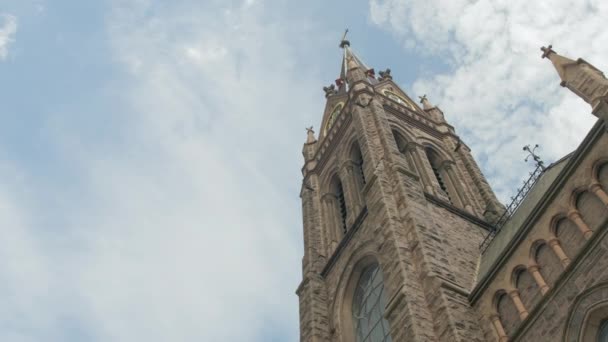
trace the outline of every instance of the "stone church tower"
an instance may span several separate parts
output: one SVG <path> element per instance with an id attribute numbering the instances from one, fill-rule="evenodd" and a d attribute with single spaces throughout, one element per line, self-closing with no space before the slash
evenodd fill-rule
<path id="1" fill-rule="evenodd" d="M 504 207 L 497 199 L 465 144 L 446 120 L 442 111 L 422 96 L 419 107 L 392 79 L 389 68 L 376 74 L 352 50 L 348 41 L 342 40 L 343 57 L 340 76 L 332 86 L 325 87 L 326 104 L 318 139 L 310 127 L 303 149 L 304 161 L 301 193 L 304 235 L 303 279 L 297 290 L 300 306 L 300 340 L 304 342 L 331 341 L 497 341 L 518 340 L 545 341 L 553 330 L 563 333 L 569 313 L 567 304 L 560 322 L 550 325 L 551 316 L 559 318 L 557 303 L 574 302 L 586 287 L 600 286 L 600 295 L 607 304 L 603 307 L 608 319 L 608 243 L 603 238 L 608 219 L 606 188 L 608 184 L 608 140 L 605 127 L 607 79 L 587 62 L 565 61 L 550 48 L 544 52 L 556 66 L 565 86 L 587 99 L 600 120 L 578 150 L 547 168 L 543 167 L 520 208 Z M 573 253 L 587 250 L 594 251 L 591 262 L 582 270 L 587 278 L 571 285 L 560 279 L 574 272 L 577 263 L 586 263 L 584 257 Z M 594 320 L 597 335 L 603 321 L 602 310 Z M 568 206 L 580 208 L 568 211 Z"/>

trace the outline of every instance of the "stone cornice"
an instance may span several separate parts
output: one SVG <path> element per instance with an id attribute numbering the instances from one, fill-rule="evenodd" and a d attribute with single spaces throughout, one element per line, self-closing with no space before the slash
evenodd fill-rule
<path id="1" fill-rule="evenodd" d="M 461 209 L 456 207 L 449 203 L 429 193 L 425 192 L 424 194 L 427 200 L 432 203 L 437 205 L 477 225 L 489 231 L 494 227 L 485 221 Z"/>
<path id="2" fill-rule="evenodd" d="M 435 122 L 429 118 L 425 117 L 414 111 L 409 110 L 405 111 L 402 111 L 387 104 L 384 104 L 383 107 L 387 113 L 391 114 L 395 116 L 413 126 L 421 130 L 438 139 L 441 139 L 446 136 L 451 136 L 457 139 L 460 139 L 459 136 L 449 131 L 447 132 L 442 132 L 437 129 L 438 126 L 447 126 L 453 129 L 453 127 L 449 125 Z M 405 107 L 400 105 L 401 107 Z"/>
<path id="3" fill-rule="evenodd" d="M 577 169 L 580 162 L 584 159 L 591 148 L 604 132 L 603 124 L 602 120 L 598 120 L 591 130 L 580 145 L 575 151 L 570 159 L 528 216 L 518 231 L 491 266 L 487 274 L 480 280 L 479 280 L 469 296 L 469 300 L 473 305 L 478 300 L 499 271 L 502 265 L 510 259 L 511 255 L 528 234 L 530 230 L 534 228 L 536 222 L 559 193 L 569 178 Z"/>

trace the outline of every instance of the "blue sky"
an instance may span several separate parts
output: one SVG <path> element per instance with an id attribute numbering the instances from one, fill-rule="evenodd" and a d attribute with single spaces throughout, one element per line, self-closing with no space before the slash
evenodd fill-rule
<path id="1" fill-rule="evenodd" d="M 539 142 L 544 159 L 551 161 L 574 149 L 594 122 L 588 106 L 561 86 L 548 61 L 541 60 L 539 46 L 552 43 L 557 51 L 574 58 L 582 57 L 602 70 L 608 70 L 605 22 L 608 9 L 603 1 L 502 1 L 376 0 L 288 2 L 283 0 L 195 1 L 112 0 L 96 1 L 0 0 L 0 233 L 0 341 L 294 341 L 298 335 L 297 286 L 301 277 L 302 238 L 299 194 L 302 145 L 306 126 L 320 124 L 324 101 L 322 89 L 339 75 L 340 51 L 337 46 L 344 28 L 349 26 L 352 47 L 367 64 L 379 70 L 390 66 L 395 79 L 413 98 L 426 93 L 468 143 L 501 199 L 509 198 L 528 169 L 520 146 Z"/>

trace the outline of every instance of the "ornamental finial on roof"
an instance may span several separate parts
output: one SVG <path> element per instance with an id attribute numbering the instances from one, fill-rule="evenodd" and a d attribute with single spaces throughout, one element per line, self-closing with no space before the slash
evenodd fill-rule
<path id="1" fill-rule="evenodd" d="M 426 94 L 422 95 L 424 96 L 419 96 L 420 100 L 420 104 L 421 102 L 423 105 L 423 109 L 427 110 L 428 109 L 432 109 L 433 107 L 428 100 Z"/>
<path id="2" fill-rule="evenodd" d="M 346 29 L 341 40 L 341 42 L 339 46 L 344 49 L 346 46 L 350 46 L 350 42 L 346 39 L 347 34 L 349 30 L 347 29 Z"/>
<path id="3" fill-rule="evenodd" d="M 556 52 L 552 49 L 552 45 L 548 45 L 548 47 L 544 47 L 544 46 L 540 48 L 541 50 L 542 52 L 543 50 L 542 58 L 548 58 L 548 57 L 551 53 L 555 53 Z"/>
<path id="4" fill-rule="evenodd" d="M 313 126 L 309 126 L 311 127 L 306 127 L 307 133 L 307 139 L 306 143 L 312 143 L 316 142 L 316 139 L 314 135 L 315 133 L 313 129 Z"/>
<path id="5" fill-rule="evenodd" d="M 536 163 L 537 167 L 542 168 L 540 169 L 545 170 L 546 168 L 543 161 L 541 160 L 540 156 L 535 153 L 536 149 L 540 147 L 537 143 L 533 148 L 530 148 L 530 144 L 523 147 L 523 150 L 528 152 L 528 156 L 525 159 L 526 163 L 530 157 L 532 157 Z"/>

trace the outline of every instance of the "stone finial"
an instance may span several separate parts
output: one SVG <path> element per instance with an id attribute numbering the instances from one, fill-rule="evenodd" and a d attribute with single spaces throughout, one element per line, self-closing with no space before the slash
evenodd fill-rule
<path id="1" fill-rule="evenodd" d="M 588 103 L 594 108 L 594 115 L 600 104 L 608 95 L 608 80 L 602 72 L 591 64 L 581 58 L 574 60 L 557 53 L 553 50 L 551 44 L 547 47 L 540 47 L 543 52 L 542 57 L 550 60 L 557 72 L 561 80 L 560 85 L 569 89 Z"/>
<path id="2" fill-rule="evenodd" d="M 424 111 L 425 110 L 431 109 L 434 107 L 428 100 L 426 94 L 422 95 L 424 96 L 419 96 L 420 100 L 420 103 L 422 103 Z"/>
<path id="3" fill-rule="evenodd" d="M 334 84 L 330 84 L 329 86 L 325 87 L 323 87 L 323 89 L 325 93 L 325 97 L 327 98 L 338 93 Z"/>
<path id="4" fill-rule="evenodd" d="M 391 69 L 389 68 L 385 69 L 387 70 L 381 71 L 379 73 L 380 76 L 379 81 L 386 80 L 391 80 L 392 78 L 391 73 Z"/>
<path id="5" fill-rule="evenodd" d="M 366 70 L 366 76 L 370 78 L 375 78 L 375 70 L 373 68 Z"/>
<path id="6" fill-rule="evenodd" d="M 316 142 L 315 133 L 313 129 L 313 126 L 309 126 L 311 127 L 306 127 L 307 133 L 307 140 L 306 142 L 307 144 Z"/>
<path id="7" fill-rule="evenodd" d="M 548 47 L 544 47 L 544 46 L 540 48 L 543 53 L 541 58 L 548 58 L 548 57 L 551 53 L 555 53 L 556 52 L 552 49 L 552 45 L 548 45 Z"/>

